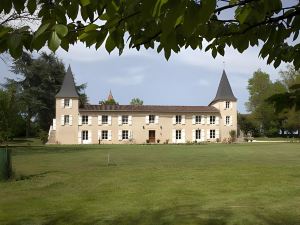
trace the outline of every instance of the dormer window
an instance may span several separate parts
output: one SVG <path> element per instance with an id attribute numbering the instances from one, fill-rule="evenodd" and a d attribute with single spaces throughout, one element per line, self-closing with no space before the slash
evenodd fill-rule
<path id="1" fill-rule="evenodd" d="M 64 106 L 65 108 L 69 108 L 70 106 L 70 99 L 64 99 Z"/>
<path id="2" fill-rule="evenodd" d="M 225 106 L 226 109 L 229 109 L 230 107 L 230 102 L 228 101 L 226 101 Z"/>

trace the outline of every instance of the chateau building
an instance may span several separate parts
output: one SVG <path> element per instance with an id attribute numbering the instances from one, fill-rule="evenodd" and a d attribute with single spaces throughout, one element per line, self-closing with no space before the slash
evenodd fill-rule
<path id="1" fill-rule="evenodd" d="M 208 141 L 211 142 L 222 141 L 230 137 L 229 132 L 232 130 L 237 130 L 237 99 L 233 93 L 225 71 L 223 73 L 219 85 L 216 96 L 208 106 L 174 106 L 152 105 L 107 105 L 103 104 L 97 105 L 92 105 L 88 104 L 83 107 L 79 107 L 79 97 L 75 87 L 74 78 L 70 66 L 69 66 L 60 90 L 56 96 L 56 116 L 49 131 L 49 144 L 112 144 L 135 143 L 139 144 L 146 143 L 175 143 L 198 142 Z M 112 93 L 110 92 L 108 99 L 113 99 Z"/>

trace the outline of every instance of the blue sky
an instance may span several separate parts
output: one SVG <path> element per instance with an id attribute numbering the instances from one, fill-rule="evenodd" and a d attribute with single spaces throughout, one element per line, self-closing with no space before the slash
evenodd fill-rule
<path id="1" fill-rule="evenodd" d="M 77 83 L 87 83 L 86 93 L 88 96 L 91 104 L 96 104 L 107 97 L 110 89 L 115 99 L 121 104 L 129 104 L 130 100 L 135 97 L 141 98 L 145 104 L 164 105 L 208 105 L 215 96 L 220 78 L 224 67 L 235 95 L 238 99 L 238 110 L 243 113 L 246 112 L 245 103 L 248 98 L 247 81 L 258 68 L 270 74 L 272 80 L 278 79 L 278 73 L 281 69 L 285 69 L 286 64 L 282 64 L 279 68 L 275 70 L 272 65 L 267 65 L 266 61 L 258 58 L 259 48 L 251 48 L 241 54 L 231 48 L 227 48 L 224 57 L 218 56 L 215 60 L 209 52 L 197 50 L 183 50 L 178 54 L 172 54 L 168 62 L 162 54 L 158 54 L 155 50 L 124 50 L 123 55 L 119 56 L 117 50 L 109 55 L 102 47 L 97 52 L 92 48 L 85 48 L 83 44 L 78 44 L 70 48 L 69 52 L 59 49 L 56 53 L 58 57 L 62 59 L 66 66 L 70 64 Z M 5 76 L 13 77 L 16 76 L 9 72 L 9 65 L 2 62 L 0 64 L 0 82 L 3 82 Z"/>

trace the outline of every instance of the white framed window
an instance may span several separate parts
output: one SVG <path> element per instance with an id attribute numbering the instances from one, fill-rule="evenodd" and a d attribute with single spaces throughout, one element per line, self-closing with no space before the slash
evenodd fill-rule
<path id="1" fill-rule="evenodd" d="M 102 124 L 108 124 L 108 115 L 102 115 Z"/>
<path id="2" fill-rule="evenodd" d="M 155 123 L 155 115 L 149 115 L 149 123 Z"/>
<path id="3" fill-rule="evenodd" d="M 226 121 L 226 125 L 229 125 L 230 123 L 230 116 L 226 116 L 225 123 Z"/>
<path id="4" fill-rule="evenodd" d="M 200 131 L 199 129 L 195 131 L 195 136 L 196 140 L 200 140 L 201 138 L 201 129 Z"/>
<path id="5" fill-rule="evenodd" d="M 128 115 L 122 115 L 122 124 L 128 124 Z"/>
<path id="6" fill-rule="evenodd" d="M 230 108 L 230 103 L 231 102 L 227 101 L 225 103 L 225 108 L 228 109 Z"/>
<path id="7" fill-rule="evenodd" d="M 126 140 L 129 139 L 129 131 L 127 130 L 122 130 L 122 140 Z"/>
<path id="8" fill-rule="evenodd" d="M 64 115 L 64 123 L 65 125 L 69 125 L 70 121 L 70 119 L 69 115 Z"/>
<path id="9" fill-rule="evenodd" d="M 83 130 L 82 133 L 82 140 L 84 141 L 88 141 L 89 139 L 88 135 L 88 131 L 87 130 Z"/>
<path id="10" fill-rule="evenodd" d="M 210 130 L 210 138 L 213 139 L 216 137 L 216 131 L 214 130 Z"/>
<path id="11" fill-rule="evenodd" d="M 201 124 L 201 119 L 202 119 L 200 115 L 196 115 L 195 118 L 195 123 L 197 124 Z"/>
<path id="12" fill-rule="evenodd" d="M 215 124 L 216 122 L 216 116 L 210 116 L 210 124 Z"/>
<path id="13" fill-rule="evenodd" d="M 176 130 L 176 131 L 175 135 L 177 136 L 175 136 L 176 140 L 181 140 L 182 133 L 181 130 Z"/>
<path id="14" fill-rule="evenodd" d="M 70 106 L 70 99 L 64 99 L 64 106 L 65 108 L 69 108 Z"/>
<path id="15" fill-rule="evenodd" d="M 180 115 L 176 115 L 175 120 L 176 124 L 181 124 L 182 120 L 182 116 Z"/>
<path id="16" fill-rule="evenodd" d="M 82 124 L 88 124 L 88 115 L 82 115 L 81 119 L 82 117 Z"/>
<path id="17" fill-rule="evenodd" d="M 108 140 L 108 130 L 102 130 L 101 135 L 101 139 L 104 140 Z"/>

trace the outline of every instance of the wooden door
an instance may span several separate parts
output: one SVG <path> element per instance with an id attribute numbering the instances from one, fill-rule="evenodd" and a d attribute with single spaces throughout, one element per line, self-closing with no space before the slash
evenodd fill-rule
<path id="1" fill-rule="evenodd" d="M 155 130 L 149 130 L 149 143 L 155 143 Z"/>

